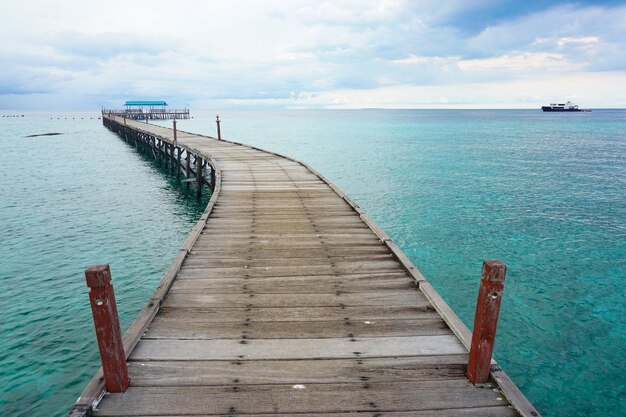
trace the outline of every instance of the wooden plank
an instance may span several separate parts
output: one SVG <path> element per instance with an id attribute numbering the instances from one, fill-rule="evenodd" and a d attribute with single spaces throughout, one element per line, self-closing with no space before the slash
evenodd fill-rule
<path id="1" fill-rule="evenodd" d="M 263 235 L 282 234 L 297 235 L 315 232 L 322 235 L 329 233 L 334 234 L 341 230 L 341 234 L 350 235 L 358 235 L 371 236 L 370 232 L 364 225 L 355 223 L 331 224 L 317 224 L 314 222 L 308 220 L 301 222 L 297 222 L 279 221 L 274 224 L 258 222 L 246 224 L 232 225 L 225 224 L 223 225 L 211 225 L 203 231 L 215 234 L 239 232 L 245 232 L 249 235 Z"/>
<path id="2" fill-rule="evenodd" d="M 360 262 L 369 262 L 378 260 L 383 261 L 389 261 L 394 259 L 390 254 L 377 254 L 367 253 L 363 255 L 356 255 L 332 258 L 325 254 L 315 257 L 310 255 L 302 257 L 282 258 L 259 259 L 255 257 L 251 259 L 230 259 L 226 258 L 214 259 L 193 256 L 186 260 L 185 265 L 186 268 L 192 268 L 197 267 L 204 268 L 208 267 L 213 268 L 221 268 L 244 267 L 250 268 L 255 267 L 265 267 L 269 266 L 274 267 L 322 265 L 327 265 L 335 263 Z"/>
<path id="3" fill-rule="evenodd" d="M 347 257 L 352 255 L 381 254 L 387 254 L 388 250 L 382 244 L 373 246 L 344 246 L 335 248 L 331 251 L 321 248 L 296 248 L 280 250 L 260 249 L 250 253 L 245 253 L 245 258 L 249 258 L 259 260 L 263 259 L 284 258 L 302 258 L 326 256 L 331 259 Z M 243 256 L 231 249 L 219 248 L 217 244 L 215 249 L 204 249 L 198 246 L 194 247 L 189 254 L 190 258 L 225 259 L 239 259 Z"/>
<path id="4" fill-rule="evenodd" d="M 498 406 L 496 407 L 486 407 L 455 409 L 429 410 L 415 410 L 404 412 L 385 412 L 383 415 L 380 411 L 361 412 L 357 413 L 359 417 L 453 417 L 517 417 L 518 415 L 513 408 L 506 406 Z M 296 417 L 354 417 L 355 413 L 351 412 L 343 413 L 336 413 L 299 413 Z M 267 414 L 246 414 L 246 417 L 283 417 L 287 414 L 280 414 L 271 413 Z M 233 413 L 227 414 L 219 414 L 211 416 L 232 417 Z M 209 414 L 198 414 L 197 417 L 207 417 Z M 186 417 L 181 415 L 170 415 L 170 417 Z M 140 417 L 150 417 L 148 416 L 137 416 Z M 103 415 L 98 413 L 95 415 Z"/>
<path id="5" fill-rule="evenodd" d="M 205 306 L 222 307 L 269 307 L 273 308 L 296 307 L 319 307 L 358 306 L 386 305 L 405 306 L 415 305 L 420 299 L 419 294 L 405 291 L 399 292 L 345 294 L 341 293 L 319 294 L 253 294 L 200 294 L 171 291 L 162 305 L 166 307 L 201 307 Z"/>
<path id="6" fill-rule="evenodd" d="M 321 383 L 359 383 L 365 381 L 376 383 L 391 381 L 416 381 L 464 378 L 464 370 L 467 363 L 467 355 L 417 357 L 315 360 L 213 361 L 129 361 L 128 366 L 132 381 L 132 386 L 176 386 L 250 384 L 298 384 Z"/>
<path id="7" fill-rule="evenodd" d="M 323 240 L 329 236 L 336 239 L 341 238 L 344 240 L 372 240 L 372 236 L 367 230 L 356 227 L 345 227 L 341 226 L 333 227 L 321 227 L 310 224 L 302 224 L 302 225 L 290 227 L 286 225 L 270 228 L 262 226 L 234 227 L 218 227 L 206 229 L 202 233 L 213 239 L 227 240 L 233 238 L 241 238 L 254 240 L 267 238 L 271 239 L 292 240 L 298 240 L 302 238 L 306 238 L 314 240 Z"/>
<path id="8" fill-rule="evenodd" d="M 251 280 L 244 277 L 239 279 L 227 278 L 197 279 L 185 279 L 177 280 L 172 287 L 172 291 L 182 292 L 205 293 L 270 293 L 274 294 L 289 293 L 331 293 L 335 292 L 350 293 L 397 290 L 415 288 L 415 283 L 403 272 L 398 273 L 374 274 L 335 275 L 268 277 L 259 280 Z M 421 293 L 417 293 L 422 300 Z"/>
<path id="9" fill-rule="evenodd" d="M 361 247 L 379 247 L 381 242 L 374 240 L 357 242 L 346 240 L 341 241 L 313 240 L 301 241 L 303 240 L 281 241 L 279 238 L 274 241 L 264 240 L 259 240 L 255 241 L 234 239 L 228 241 L 206 237 L 201 241 L 194 245 L 194 249 L 207 251 L 214 250 L 238 250 L 245 247 L 251 251 L 270 251 L 318 249 L 326 248 L 331 250 L 357 244 Z"/>
<path id="10" fill-rule="evenodd" d="M 269 217 L 264 218 L 255 216 L 247 218 L 237 217 L 213 217 L 207 223 L 208 227 L 222 225 L 232 226 L 253 224 L 274 226 L 284 224 L 295 224 L 313 221 L 318 225 L 339 225 L 344 224 L 357 225 L 362 226 L 365 230 L 367 227 L 356 215 L 348 216 L 328 217 L 324 212 L 317 215 L 304 212 L 301 216 L 282 219 L 277 219 Z"/>
<path id="11" fill-rule="evenodd" d="M 278 246 L 303 246 L 303 244 L 332 244 L 341 245 L 348 244 L 379 245 L 379 240 L 366 233 L 344 233 L 346 232 L 334 233 L 329 232 L 323 233 L 290 233 L 286 232 L 272 233 L 262 233 L 254 234 L 247 232 L 238 233 L 234 232 L 205 231 L 202 237 L 202 241 L 197 244 L 201 247 L 206 240 L 214 242 L 217 241 L 226 245 L 235 243 L 242 243 L 264 245 L 276 244 Z"/>
<path id="12" fill-rule="evenodd" d="M 315 321 L 344 320 L 348 323 L 359 320 L 366 321 L 389 319 L 415 319 L 438 318 L 439 316 L 429 303 L 424 300 L 418 300 L 411 306 L 347 306 L 343 305 L 336 307 L 284 307 L 280 309 L 263 307 L 221 308 L 205 306 L 193 308 L 187 307 L 162 307 L 158 315 L 160 319 L 178 320 L 190 322 L 243 322 L 249 319 L 260 322 L 265 321 Z"/>
<path id="13" fill-rule="evenodd" d="M 122 415 L 129 416 L 141 414 L 156 415 L 169 415 L 177 413 L 194 414 L 228 414 L 275 413 L 293 414 L 311 412 L 377 412 L 446 409 L 465 406 L 468 402 L 478 407 L 503 406 L 503 399 L 489 389 L 476 389 L 466 382 L 444 381 L 429 381 L 426 385 L 415 381 L 410 383 L 352 384 L 307 384 L 300 388 L 295 388 L 291 385 L 235 385 L 227 387 L 131 387 L 123 394 L 107 394 L 107 400 L 100 405 L 100 415 Z"/>
<path id="14" fill-rule="evenodd" d="M 296 222 L 282 219 L 273 222 L 261 220 L 235 224 L 219 223 L 208 225 L 205 231 L 216 233 L 221 232 L 246 231 L 250 231 L 254 234 L 269 234 L 284 233 L 283 230 L 290 234 L 300 234 L 306 232 L 317 230 L 317 233 L 322 234 L 328 231 L 342 230 L 344 234 L 354 234 L 371 235 L 371 232 L 362 224 L 353 222 L 331 223 L 324 223 L 318 222 L 308 219 Z"/>
<path id="15" fill-rule="evenodd" d="M 309 339 L 260 339 L 248 341 L 224 340 L 156 340 L 142 339 L 131 355 L 131 360 L 226 360 L 249 359 L 261 360 L 270 359 L 303 359 L 348 358 L 433 355 L 465 354 L 467 352 L 453 335 L 434 335 L 430 336 L 362 338 L 354 340 L 343 338 Z"/>
<path id="16" fill-rule="evenodd" d="M 449 334 L 450 330 L 442 319 L 383 320 L 347 321 L 339 318 L 334 321 L 255 322 L 253 316 L 239 322 L 216 323 L 212 322 L 189 322 L 178 320 L 169 320 L 158 317 L 153 320 L 143 339 L 240 339 L 245 340 L 249 339 L 312 338 L 349 338 L 391 336 L 416 336 Z"/>
<path id="17" fill-rule="evenodd" d="M 237 206 L 229 204 L 222 204 L 220 201 L 216 206 L 215 214 L 217 218 L 221 218 L 233 216 L 234 217 L 240 216 L 243 218 L 254 216 L 255 217 L 265 217 L 269 218 L 276 217 L 287 217 L 291 215 L 295 215 L 300 217 L 317 216 L 323 215 L 337 217 L 350 217 L 354 216 L 354 211 L 348 207 L 349 206 L 325 210 L 324 213 L 315 211 L 308 212 L 301 207 L 297 207 L 290 209 L 283 209 L 279 211 L 268 208 L 263 208 L 248 206 Z"/>
<path id="18" fill-rule="evenodd" d="M 330 275 L 350 273 L 391 272 L 399 272 L 404 271 L 398 263 L 393 261 L 382 261 L 378 262 L 337 262 L 333 264 L 323 265 L 279 266 L 251 267 L 247 268 L 244 266 L 237 268 L 214 268 L 208 267 L 202 268 L 198 266 L 192 267 L 183 266 L 178 275 L 178 279 L 211 278 L 225 278 L 232 277 L 236 278 L 245 276 L 254 277 L 294 276 L 315 275 Z"/>

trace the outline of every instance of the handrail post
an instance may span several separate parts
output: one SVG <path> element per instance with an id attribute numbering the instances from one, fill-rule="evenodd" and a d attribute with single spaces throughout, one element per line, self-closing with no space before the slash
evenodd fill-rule
<path id="1" fill-rule="evenodd" d="M 478 295 L 471 346 L 467 371 L 467 378 L 474 384 L 487 382 L 490 375 L 490 367 L 494 345 L 498 318 L 504 287 L 504 282 L 506 274 L 506 265 L 497 260 L 487 260 L 483 262 L 481 283 Z"/>
<path id="2" fill-rule="evenodd" d="M 129 379 L 127 369 L 126 360 L 113 288 L 110 283 L 111 279 L 110 267 L 107 263 L 103 265 L 94 265 L 85 270 L 85 274 L 87 285 L 90 289 L 89 295 L 101 360 L 106 389 L 109 392 L 118 393 L 125 392 L 129 385 Z"/>
<path id="3" fill-rule="evenodd" d="M 174 119 L 173 122 L 173 139 L 176 144 L 177 141 L 177 136 L 176 119 Z"/>
<path id="4" fill-rule="evenodd" d="M 220 124 L 219 115 L 216 115 L 216 119 L 217 131 L 218 141 L 221 140 L 221 135 Z"/>

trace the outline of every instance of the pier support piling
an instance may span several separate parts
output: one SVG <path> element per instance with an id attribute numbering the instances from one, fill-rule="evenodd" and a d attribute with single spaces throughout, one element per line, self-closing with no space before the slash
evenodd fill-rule
<path id="1" fill-rule="evenodd" d="M 191 168 L 190 165 L 191 161 L 190 158 L 190 152 L 188 151 L 186 151 L 186 165 L 185 170 L 186 182 L 186 188 L 189 189 L 189 181 Z"/>
<path id="2" fill-rule="evenodd" d="M 203 181 L 203 173 L 202 175 L 203 167 L 203 159 L 199 157 L 196 157 L 196 175 L 197 189 L 196 193 L 198 198 L 200 198 L 201 194 L 202 187 Z"/>
<path id="3" fill-rule="evenodd" d="M 90 289 L 89 295 L 101 360 L 106 389 L 108 392 L 119 393 L 125 392 L 129 385 L 129 380 L 126 361 L 113 287 L 110 283 L 111 277 L 109 265 L 94 265 L 85 270 L 85 274 L 87 285 Z"/>
<path id="4" fill-rule="evenodd" d="M 483 262 L 481 282 L 477 302 L 472 339 L 467 372 L 468 379 L 474 384 L 487 382 L 490 375 L 490 368 L 495 339 L 497 324 L 502 297 L 507 266 L 497 260 L 488 260 Z"/>
<path id="5" fill-rule="evenodd" d="M 181 158 L 182 148 L 178 147 L 176 148 L 177 152 L 177 170 L 176 168 L 177 174 L 177 179 L 181 178 L 180 177 L 182 166 L 181 162 Z"/>

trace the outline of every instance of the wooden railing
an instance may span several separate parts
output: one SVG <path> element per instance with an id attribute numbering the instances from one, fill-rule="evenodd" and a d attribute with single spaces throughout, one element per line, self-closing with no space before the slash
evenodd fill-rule
<path id="1" fill-rule="evenodd" d="M 114 116 L 124 117 L 135 120 L 156 119 L 190 119 L 190 111 L 187 107 L 182 109 L 102 109 L 102 115 L 111 117 Z"/>

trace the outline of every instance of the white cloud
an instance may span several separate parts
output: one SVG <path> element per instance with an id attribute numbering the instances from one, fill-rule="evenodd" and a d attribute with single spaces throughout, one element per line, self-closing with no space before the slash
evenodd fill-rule
<path id="1" fill-rule="evenodd" d="M 41 1 L 35 6 L 22 0 L 3 0 L 0 57 L 0 106 L 9 106 L 15 96 L 33 93 L 72 96 L 75 102 L 115 105 L 127 98 L 166 97 L 183 102 L 270 105 L 336 105 L 361 107 L 380 99 L 383 91 L 388 106 L 397 106 L 387 95 L 389 91 L 403 91 L 410 87 L 433 89 L 429 103 L 456 102 L 448 91 L 462 85 L 511 85 L 557 74 L 567 80 L 570 75 L 586 73 L 588 83 L 593 73 L 626 72 L 626 6 L 604 7 L 565 6 L 500 20 L 476 32 L 462 27 L 464 13 L 475 13 L 496 3 L 492 0 L 477 1 L 341 0 L 268 0 L 261 2 L 249 0 L 222 2 L 188 1 L 178 5 L 162 0 L 111 1 L 97 3 L 73 0 Z M 492 102 L 494 98 L 475 94 L 475 104 Z M 615 89 L 626 96 L 625 87 L 616 84 Z"/>
<path id="2" fill-rule="evenodd" d="M 391 62 L 395 63 L 393 64 L 407 65 L 419 63 L 427 63 L 433 60 L 435 60 L 439 58 L 437 57 L 430 57 L 418 56 L 413 54 L 409 54 L 406 58 L 393 60 Z"/>
<path id="3" fill-rule="evenodd" d="M 564 46 L 570 44 L 581 44 L 585 45 L 592 44 L 596 44 L 600 42 L 599 38 L 595 36 L 589 36 L 585 37 L 562 37 L 557 40 L 557 46 Z"/>
<path id="4" fill-rule="evenodd" d="M 459 60 L 457 64 L 461 70 L 465 71 L 506 70 L 519 71 L 540 70 L 550 72 L 568 70 L 566 71 L 578 70 L 586 65 L 582 63 L 569 62 L 562 54 L 540 52 L 538 53 L 522 53 L 514 55 L 502 55 L 497 57 L 481 59 Z"/>

